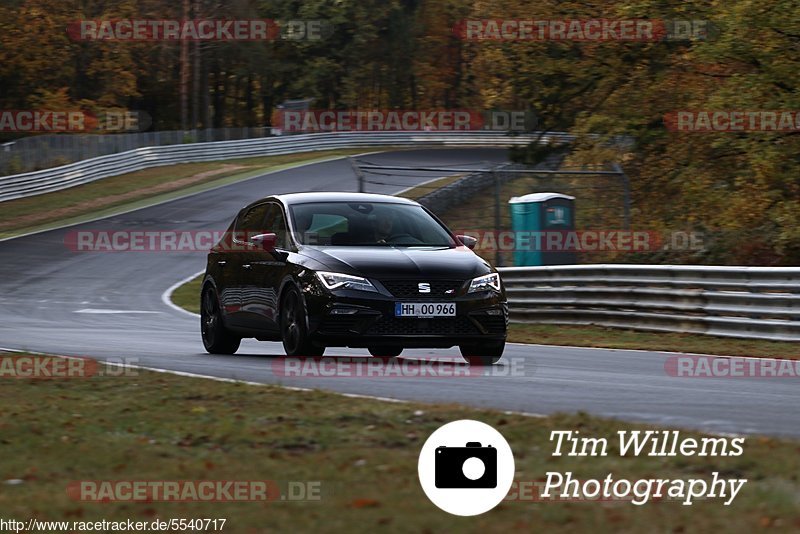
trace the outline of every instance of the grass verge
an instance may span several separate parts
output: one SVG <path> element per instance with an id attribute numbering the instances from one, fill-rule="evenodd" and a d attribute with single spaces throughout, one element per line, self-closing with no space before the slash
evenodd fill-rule
<path id="1" fill-rule="evenodd" d="M 454 175 L 434 180 L 430 182 L 413 187 L 405 191 L 398 196 L 404 197 L 412 200 L 416 200 L 438 189 L 442 188 L 455 182 L 462 178 L 464 175 Z"/>
<path id="2" fill-rule="evenodd" d="M 192 313 L 200 314 L 200 294 L 203 276 L 203 274 L 182 285 L 175 290 L 171 296 L 172 303 Z"/>
<path id="3" fill-rule="evenodd" d="M 252 386 L 133 370 L 132 375 L 63 380 L 0 379 L 0 408 L 3 412 L 0 464 L 0 480 L 0 504 L 5 519 L 98 520 L 147 520 L 178 518 L 227 518 L 226 532 L 261 532 L 270 531 L 373 532 L 376 528 L 412 532 L 500 532 L 529 530 L 561 532 L 595 531 L 600 524 L 624 532 L 651 532 L 655 526 L 663 532 L 710 531 L 719 530 L 748 532 L 772 527 L 788 531 L 800 528 L 797 502 L 800 461 L 797 443 L 767 438 L 747 438 L 742 457 L 620 457 L 614 447 L 617 431 L 644 427 L 577 414 L 535 418 L 456 406 L 382 402 L 319 392 L 299 392 L 272 386 Z M 745 478 L 749 480 L 730 507 L 713 498 L 687 507 L 673 500 L 636 506 L 628 502 L 534 502 L 509 499 L 485 515 L 464 519 L 443 513 L 428 501 L 417 482 L 417 461 L 420 448 L 431 432 L 446 422 L 465 418 L 483 421 L 503 433 L 515 454 L 517 480 L 541 480 L 548 471 L 573 472 L 576 479 L 603 478 L 611 472 L 615 479 L 664 478 L 676 479 L 707 478 L 716 470 L 725 478 Z M 86 502 L 73 500 L 66 492 L 67 483 L 83 480 L 247 480 L 320 481 L 323 498 L 315 502 L 230 503 Z M 609 457 L 552 457 L 551 430 L 579 429 L 582 436 L 609 437 Z M 700 435 L 686 431 L 681 437 Z"/>
<path id="4" fill-rule="evenodd" d="M 508 342 L 569 346 L 574 346 L 619 349 L 632 349 L 732 356 L 765 357 L 800 359 L 800 349 L 797 343 L 740 339 L 693 334 L 646 332 L 594 326 L 578 326 L 539 324 L 510 324 Z M 199 299 L 202 277 L 198 277 L 178 288 L 172 295 L 173 303 L 193 313 L 199 313 Z"/>
<path id="5" fill-rule="evenodd" d="M 30 232 L 112 214 L 121 211 L 140 207 L 190 193 L 252 177 L 265 172 L 280 170 L 301 164 L 361 153 L 365 149 L 348 149 L 199 163 L 183 164 L 152 168 L 109 178 L 51 193 L 4 202 L 0 217 L 0 239 Z"/>

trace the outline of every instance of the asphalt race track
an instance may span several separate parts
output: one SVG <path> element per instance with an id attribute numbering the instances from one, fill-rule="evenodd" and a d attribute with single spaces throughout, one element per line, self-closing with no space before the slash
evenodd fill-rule
<path id="1" fill-rule="evenodd" d="M 355 394 L 432 402 L 451 402 L 538 414 L 581 411 L 627 420 L 653 423 L 657 429 L 667 426 L 701 429 L 711 432 L 800 436 L 800 404 L 796 378 L 772 379 L 676 378 L 664 371 L 670 354 L 510 344 L 503 360 L 514 359 L 525 371 L 513 374 L 509 365 L 498 367 L 496 376 L 448 378 L 289 378 L 272 374 L 273 363 L 283 354 L 279 344 L 245 341 L 236 356 L 210 356 L 204 352 L 199 333 L 199 319 L 162 303 L 162 295 L 171 285 L 205 268 L 204 253 L 74 253 L 63 244 L 66 232 L 77 230 L 224 230 L 237 210 L 254 199 L 274 193 L 339 190 L 356 191 L 357 184 L 347 160 L 335 160 L 266 175 L 174 201 L 80 225 L 0 242 L 0 347 L 70 355 L 85 355 L 104 359 L 135 358 L 140 366 L 308 388 L 320 388 Z M 486 149 L 444 149 L 394 152 L 366 156 L 370 162 L 400 165 L 474 165 L 505 160 L 505 151 Z M 407 176 L 375 176 L 386 185 L 370 185 L 369 192 L 392 193 L 437 176 Z M 454 359 L 458 349 L 432 351 L 405 351 L 402 357 L 431 356 Z M 327 355 L 368 355 L 365 350 L 328 349 Z"/>

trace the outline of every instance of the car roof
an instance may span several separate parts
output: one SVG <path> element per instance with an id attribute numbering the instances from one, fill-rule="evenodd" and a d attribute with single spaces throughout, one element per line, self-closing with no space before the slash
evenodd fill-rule
<path id="1" fill-rule="evenodd" d="M 294 193 L 275 195 L 263 198 L 248 205 L 247 208 L 269 200 L 276 200 L 287 206 L 306 203 L 319 202 L 377 202 L 401 204 L 416 205 L 418 204 L 412 200 L 396 196 L 366 193 L 344 192 L 304 192 L 300 193 Z"/>

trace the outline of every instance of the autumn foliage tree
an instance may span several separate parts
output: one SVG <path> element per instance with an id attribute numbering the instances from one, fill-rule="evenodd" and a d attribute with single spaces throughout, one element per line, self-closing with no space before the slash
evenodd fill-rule
<path id="1" fill-rule="evenodd" d="M 184 19 L 184 1 L 150 0 L 7 0 L 0 5 L 0 109 L 133 109 L 145 111 L 153 118 L 153 130 L 268 126 L 275 106 L 290 98 L 312 98 L 316 108 L 525 110 L 536 113 L 541 131 L 570 131 L 579 136 L 567 161 L 575 165 L 622 164 L 632 183 L 633 227 L 658 231 L 696 231 L 706 235 L 706 247 L 700 251 L 620 257 L 618 261 L 638 261 L 786 265 L 800 262 L 800 132 L 693 133 L 668 130 L 663 117 L 678 110 L 800 110 L 800 17 L 792 0 L 752 0 L 667 3 L 655 0 L 625 0 L 613 3 L 599 0 L 303 0 L 189 0 L 192 18 L 225 19 L 325 20 L 334 30 L 322 40 L 192 43 L 183 59 L 176 42 L 75 42 L 66 33 L 68 23 L 83 19 Z M 642 42 L 525 41 L 467 41 L 453 30 L 461 20 L 489 18 L 707 20 L 717 29 L 709 38 Z M 533 146 L 516 156 L 529 163 L 541 160 L 548 153 Z M 588 198 L 597 210 L 619 192 Z M 182 81 L 187 103 L 181 103 Z"/>

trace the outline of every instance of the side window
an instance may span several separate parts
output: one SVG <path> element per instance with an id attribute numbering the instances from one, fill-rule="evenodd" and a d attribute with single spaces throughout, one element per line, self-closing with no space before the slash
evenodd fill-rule
<path id="1" fill-rule="evenodd" d="M 236 225 L 237 239 L 246 239 L 260 233 L 266 232 L 265 225 L 269 204 L 263 204 L 254 207 L 238 218 Z"/>
<path id="2" fill-rule="evenodd" d="M 332 241 L 332 236 L 337 234 L 346 235 L 349 233 L 350 222 L 346 217 L 337 214 L 315 213 L 303 221 L 307 226 L 300 236 L 304 244 L 309 245 L 330 245 Z"/>
<path id="3" fill-rule="evenodd" d="M 280 206 L 271 202 L 265 225 L 265 231 L 275 233 L 277 237 L 276 246 L 283 249 L 287 248 L 288 244 L 287 236 L 288 232 L 284 215 Z"/>

